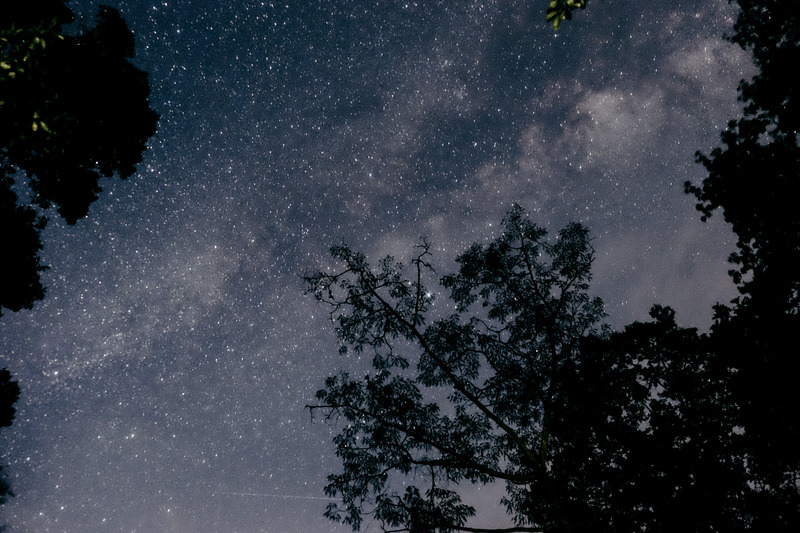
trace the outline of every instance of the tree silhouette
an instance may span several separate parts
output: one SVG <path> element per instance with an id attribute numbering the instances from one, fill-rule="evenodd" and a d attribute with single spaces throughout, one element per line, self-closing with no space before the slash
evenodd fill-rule
<path id="1" fill-rule="evenodd" d="M 7 258 L 4 262 L 4 278 L 0 285 L 0 316 L 4 307 L 15 311 L 32 307 L 34 301 L 42 299 L 44 295 L 44 288 L 41 283 L 39 273 L 46 268 L 40 262 L 39 252 L 42 248 L 40 233 L 45 223 L 44 219 L 37 214 L 36 210 L 26 205 L 19 205 L 16 194 L 12 189 L 13 180 L 0 169 L 0 223 L 3 255 Z"/>
<path id="2" fill-rule="evenodd" d="M 14 404 L 19 399 L 20 390 L 16 381 L 12 381 L 10 372 L 4 368 L 0 372 L 0 428 L 10 426 L 14 420 L 15 412 Z M 14 495 L 2 472 L 2 468 L 0 465 L 0 504 L 5 503 L 8 496 Z"/>
<path id="3" fill-rule="evenodd" d="M 134 51 L 133 35 L 117 11 L 107 7 L 100 7 L 95 26 L 74 35 L 64 35 L 61 28 L 74 19 L 64 0 L 0 2 L 0 182 L 0 249 L 3 253 L 3 276 L 0 282 L 0 317 L 4 308 L 16 311 L 33 306 L 45 293 L 39 274 L 48 267 L 42 265 L 39 254 L 42 247 L 40 235 L 47 221 L 39 209 L 53 206 L 69 225 L 87 215 L 89 207 L 101 190 L 98 179 L 116 175 L 122 178 L 131 176 L 141 159 L 147 139 L 154 133 L 158 115 L 149 107 L 147 75 L 130 64 Z M 0 427 L 11 425 L 20 388 L 4 368 L 0 373 Z M 0 469 L 0 505 L 13 494 Z"/>
<path id="4" fill-rule="evenodd" d="M 800 10 L 795 5 L 785 10 L 785 4 L 776 0 L 739 0 L 741 9 L 730 40 L 751 52 L 759 72 L 750 82 L 742 81 L 739 86 L 740 98 L 745 104 L 743 117 L 729 122 L 727 129 L 721 133 L 722 146 L 713 150 L 710 155 L 697 154 L 698 160 L 708 169 L 708 175 L 699 187 L 687 182 L 685 188 L 699 199 L 698 208 L 706 220 L 718 207 L 738 237 L 738 251 L 730 258 L 739 267 L 731 273 L 745 295 L 760 293 L 774 305 L 779 304 L 781 311 L 800 309 L 797 268 L 800 263 L 800 215 L 795 204 L 797 178 L 800 173 L 800 152 L 797 133 L 800 129 L 800 103 L 792 70 L 800 61 Z"/>
<path id="5" fill-rule="evenodd" d="M 364 257 L 344 246 L 332 248 L 332 256 L 343 264 L 341 272 L 306 275 L 307 290 L 330 308 L 343 351 L 372 356 L 372 371 L 357 379 L 346 372 L 328 378 L 311 410 L 345 425 L 334 440 L 343 472 L 329 476 L 326 494 L 342 498 L 343 506 L 331 503 L 325 515 L 359 529 L 365 514 L 371 514 L 389 530 L 419 532 L 490 531 L 466 525 L 476 510 L 462 501 L 458 488 L 465 483 L 505 482 L 506 488 L 502 502 L 516 526 L 493 531 L 665 531 L 696 530 L 735 523 L 742 517 L 737 503 L 744 483 L 744 471 L 736 460 L 732 417 L 725 411 L 727 388 L 705 338 L 692 329 L 677 328 L 672 310 L 654 306 L 651 323 L 634 324 L 615 335 L 599 325 L 604 316 L 602 301 L 587 294 L 594 255 L 586 228 L 572 223 L 552 240 L 516 206 L 503 222 L 504 234 L 487 246 L 474 245 L 458 258 L 459 271 L 440 280 L 453 302 L 438 307 L 423 281 L 432 273 L 429 244 L 422 243 L 412 263 L 410 280 L 403 277 L 403 267 L 387 257 L 373 270 Z"/>
<path id="6" fill-rule="evenodd" d="M 731 370 L 730 382 L 739 410 L 746 443 L 746 459 L 752 477 L 749 514 L 760 529 L 775 531 L 796 531 L 800 529 L 800 398 L 796 393 L 797 360 L 796 333 L 800 327 L 800 212 L 796 207 L 797 183 L 800 176 L 800 104 L 793 72 L 800 63 L 800 10 L 796 4 L 788 6 L 775 0 L 738 0 L 741 9 L 730 39 L 752 53 L 758 73 L 751 81 L 742 81 L 739 89 L 744 108 L 743 118 L 731 121 L 721 135 L 722 145 L 707 155 L 697 153 L 708 174 L 699 187 L 687 182 L 686 190 L 696 196 L 705 221 L 718 207 L 738 237 L 737 250 L 730 258 L 735 267 L 730 271 L 742 294 L 728 307 L 718 305 L 713 337 L 715 348 Z"/>
<path id="7" fill-rule="evenodd" d="M 14 259 L 13 269 L 3 280 L 0 307 L 15 310 L 30 307 L 45 294 L 38 275 L 41 271 L 39 234 L 47 221 L 35 208 L 53 206 L 69 225 L 87 215 L 89 206 L 98 196 L 100 177 L 130 177 L 141 160 L 147 139 L 154 133 L 158 115 L 149 107 L 147 75 L 129 63 L 134 53 L 134 37 L 116 10 L 103 6 L 98 13 L 96 25 L 76 35 L 63 35 L 62 26 L 72 21 L 73 15 L 63 0 L 42 0 L 33 2 L 3 2 L 0 6 L 0 124 L 0 205 L 2 209 L 3 237 L 2 248 L 7 261 Z"/>
<path id="8" fill-rule="evenodd" d="M 592 254 L 585 228 L 573 224 L 553 242 L 516 207 L 504 223 L 505 234 L 487 246 L 475 245 L 458 258 L 459 273 L 441 278 L 453 305 L 438 308 L 422 281 L 432 273 L 429 244 L 422 243 L 407 280 L 403 267 L 387 257 L 373 270 L 362 255 L 342 246 L 331 249 L 343 270 L 306 276 L 307 290 L 331 308 L 342 350 L 372 356 L 372 370 L 359 379 L 346 372 L 329 378 L 311 409 L 345 425 L 334 441 L 343 471 L 330 476 L 326 494 L 341 497 L 343 503 L 329 505 L 326 515 L 358 529 L 369 512 L 389 531 L 491 531 L 467 526 L 475 510 L 460 499 L 459 484 L 501 481 L 507 485 L 502 502 L 516 525 L 494 531 L 800 531 L 800 398 L 796 393 L 796 333 L 800 328 L 800 213 L 794 204 L 800 159 L 797 102 L 793 71 L 800 60 L 797 7 L 771 0 L 738 0 L 741 9 L 731 40 L 752 53 L 760 74 L 739 86 L 745 116 L 729 123 L 719 148 L 697 157 L 710 173 L 700 186 L 685 184 L 706 220 L 718 207 L 739 238 L 731 273 L 742 295 L 729 306 L 719 306 L 710 336 L 676 326 L 672 310 L 654 306 L 650 322 L 633 324 L 614 334 L 598 326 L 603 316 L 600 302 L 587 296 Z"/>

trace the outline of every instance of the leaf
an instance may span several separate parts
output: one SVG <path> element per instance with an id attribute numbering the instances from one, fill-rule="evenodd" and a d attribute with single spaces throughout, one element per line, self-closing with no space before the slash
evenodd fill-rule
<path id="1" fill-rule="evenodd" d="M 555 31 L 559 29 L 561 21 L 566 20 L 571 20 L 571 12 L 575 9 L 585 9 L 587 4 L 587 0 L 551 0 L 547 10 L 546 21 L 552 23 Z"/>

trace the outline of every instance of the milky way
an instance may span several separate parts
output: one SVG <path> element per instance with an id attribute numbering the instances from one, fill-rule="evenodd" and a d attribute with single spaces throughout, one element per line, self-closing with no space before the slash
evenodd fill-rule
<path id="1" fill-rule="evenodd" d="M 30 311 L 6 314 L 0 321 L 0 359 L 23 389 L 14 426 L 0 432 L 0 450 L 17 496 L 0 509 L 0 519 L 13 532 L 347 532 L 323 519 L 325 475 L 338 467 L 331 438 L 335 431 L 304 410 L 331 371 L 358 367 L 359 361 L 340 357 L 326 312 L 301 293 L 300 274 L 328 265 L 328 246 L 345 242 L 375 258 L 387 254 L 406 258 L 421 236 L 431 240 L 438 272 L 446 272 L 467 245 L 495 237 L 500 220 L 515 201 L 553 233 L 574 219 L 590 226 L 597 254 L 592 292 L 604 298 L 613 327 L 644 319 L 653 302 L 675 307 L 680 325 L 708 328 L 713 304 L 734 296 L 725 261 L 735 242 L 720 216 L 702 224 L 682 184 L 705 177 L 693 154 L 713 149 L 727 121 L 740 115 L 736 84 L 754 72 L 746 53 L 721 39 L 736 13 L 727 1 L 592 2 L 556 33 L 544 21 L 545 1 L 435 1 L 159 2 L 106 0 L 124 16 L 137 39 L 136 65 L 150 73 L 153 106 L 162 116 L 136 175 L 125 181 L 108 179 L 88 218 L 71 227 L 53 219 L 44 234 L 47 296 Z M 485 504 L 477 525 L 501 520 L 492 486 L 469 496 Z M 75 12 L 93 18 L 97 5 L 78 1 Z"/>

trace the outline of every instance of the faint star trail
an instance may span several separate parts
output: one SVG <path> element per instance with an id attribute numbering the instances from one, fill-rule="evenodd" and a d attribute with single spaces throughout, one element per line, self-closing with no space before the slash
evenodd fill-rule
<path id="1" fill-rule="evenodd" d="M 221 495 L 228 495 L 248 497 L 261 497 L 282 498 L 289 499 L 312 500 L 335 501 L 341 501 L 341 499 L 325 497 L 303 496 L 292 495 L 248 492 L 241 492 L 219 491 L 213 493 L 212 496 Z"/>

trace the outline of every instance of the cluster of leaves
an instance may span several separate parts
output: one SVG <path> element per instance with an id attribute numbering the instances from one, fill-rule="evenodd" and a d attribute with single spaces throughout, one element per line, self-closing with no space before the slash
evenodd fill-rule
<path id="1" fill-rule="evenodd" d="M 551 23 L 555 31 L 559 30 L 562 20 L 572 20 L 572 11 L 579 9 L 585 9 L 588 2 L 588 0 L 551 0 L 548 6 L 546 17 L 547 22 Z"/>
<path id="2" fill-rule="evenodd" d="M 0 307 L 15 310 L 29 308 L 45 294 L 38 275 L 44 268 L 39 259 L 39 234 L 46 222 L 37 209 L 54 206 L 67 223 L 73 224 L 88 213 L 89 205 L 98 197 L 100 177 L 130 177 L 141 159 L 148 138 L 154 133 L 158 115 L 149 107 L 147 74 L 130 64 L 134 51 L 134 37 L 117 11 L 101 6 L 95 26 L 75 35 L 66 35 L 61 28 L 74 19 L 64 0 L 42 0 L 37 2 L 4 2 L 0 8 L 0 124 L 0 204 L 4 229 L 2 247 L 16 260 L 11 277 L 3 278 Z M 19 191 L 31 196 L 31 201 L 20 203 Z"/>
<path id="3" fill-rule="evenodd" d="M 602 301 L 587 294 L 594 255 L 586 227 L 570 224 L 553 241 L 516 206 L 504 221 L 504 234 L 487 246 L 474 245 L 458 258 L 459 272 L 440 279 L 457 312 L 431 321 L 435 306 L 422 281 L 431 273 L 429 246 L 424 242 L 412 263 L 412 279 L 403 277 L 403 266 L 386 257 L 374 272 L 363 256 L 340 245 L 331 251 L 343 265 L 341 272 L 307 275 L 307 290 L 330 308 L 343 349 L 372 354 L 373 371 L 359 380 L 345 373 L 328 378 L 313 409 L 347 424 L 335 441 L 344 472 L 330 476 L 326 494 L 340 497 L 344 504 L 330 504 L 326 516 L 359 528 L 366 512 L 394 531 L 429 532 L 478 531 L 465 525 L 476 510 L 461 501 L 458 484 L 506 482 L 503 504 L 517 525 L 509 531 L 625 531 L 646 526 L 647 530 L 683 530 L 690 524 L 730 521 L 743 473 L 732 466 L 734 433 L 730 415 L 719 408 L 727 390 L 704 337 L 676 326 L 672 310 L 654 307 L 651 323 L 633 325 L 614 335 L 599 325 L 604 315 Z M 724 479 L 731 489 L 706 495 Z"/>

